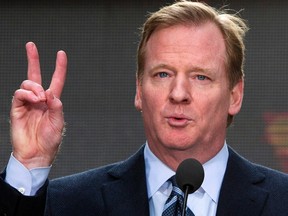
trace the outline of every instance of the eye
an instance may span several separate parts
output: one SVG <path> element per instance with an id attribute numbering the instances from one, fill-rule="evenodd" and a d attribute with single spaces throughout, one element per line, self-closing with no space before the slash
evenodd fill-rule
<path id="1" fill-rule="evenodd" d="M 160 78 L 164 78 L 168 77 L 168 73 L 164 72 L 160 72 L 157 74 Z"/>
<path id="2" fill-rule="evenodd" d="M 197 75 L 197 79 L 200 80 L 206 80 L 208 78 L 206 76 L 202 75 Z"/>

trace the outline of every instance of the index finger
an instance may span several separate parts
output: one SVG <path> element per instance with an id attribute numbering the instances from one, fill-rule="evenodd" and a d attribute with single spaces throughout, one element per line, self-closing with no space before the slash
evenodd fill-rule
<path id="1" fill-rule="evenodd" d="M 42 83 L 41 73 L 40 66 L 39 56 L 38 51 L 36 46 L 33 42 L 30 42 L 26 43 L 26 49 L 28 64 L 27 76 L 28 80 L 34 81 L 35 82 L 41 85 Z"/>
<path id="2" fill-rule="evenodd" d="M 58 98 L 60 98 L 65 82 L 67 69 L 67 56 L 65 52 L 61 50 L 57 52 L 56 64 L 54 74 L 53 74 L 49 89 L 51 89 L 54 95 Z"/>

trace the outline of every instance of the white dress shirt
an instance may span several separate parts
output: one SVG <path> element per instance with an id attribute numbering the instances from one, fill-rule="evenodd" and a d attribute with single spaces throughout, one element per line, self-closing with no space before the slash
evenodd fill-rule
<path id="1" fill-rule="evenodd" d="M 226 142 L 225 142 L 223 147 L 217 155 L 203 165 L 204 171 L 204 180 L 200 188 L 196 191 L 188 196 L 187 205 L 193 212 L 197 216 L 215 216 L 217 208 L 218 200 L 221 186 L 226 168 L 229 154 Z M 173 171 L 158 159 L 151 151 L 147 142 L 144 151 L 145 164 L 146 170 L 146 175 L 148 195 L 150 216 L 161 216 L 165 203 L 169 196 L 172 190 L 172 184 L 167 182 L 167 180 L 176 173 Z"/>
<path id="2" fill-rule="evenodd" d="M 28 170 L 23 164 L 22 164 L 11 154 L 8 164 L 6 168 L 6 174 L 5 181 L 24 195 L 31 196 L 35 195 L 38 190 L 43 186 L 45 182 L 48 177 L 51 167 L 41 167 Z"/>

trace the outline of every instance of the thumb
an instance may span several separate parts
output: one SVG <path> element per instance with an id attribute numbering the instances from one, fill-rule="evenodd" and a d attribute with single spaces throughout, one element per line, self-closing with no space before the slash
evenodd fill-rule
<path id="1" fill-rule="evenodd" d="M 51 90 L 52 89 L 47 89 L 45 92 L 45 93 L 47 100 L 47 105 L 49 113 L 49 118 L 51 122 L 54 126 L 60 130 L 62 130 L 64 125 L 63 108 L 63 106 L 61 100 L 55 96 Z"/>

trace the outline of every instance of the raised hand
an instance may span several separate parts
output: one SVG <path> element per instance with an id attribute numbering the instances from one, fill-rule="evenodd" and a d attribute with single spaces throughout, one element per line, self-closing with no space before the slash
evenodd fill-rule
<path id="1" fill-rule="evenodd" d="M 67 57 L 64 51 L 58 51 L 56 61 L 56 67 L 51 81 L 50 86 L 47 90 L 43 89 L 42 82 L 39 57 L 37 49 L 34 43 L 28 42 L 26 45 L 28 64 L 27 80 L 23 81 L 19 89 L 15 91 L 10 114 L 11 122 L 11 140 L 13 148 L 13 156 L 29 169 L 37 167 L 43 167 L 51 165 L 57 153 L 62 140 L 63 132 L 65 125 L 63 113 L 63 107 L 60 98 L 65 82 L 67 66 Z"/>

